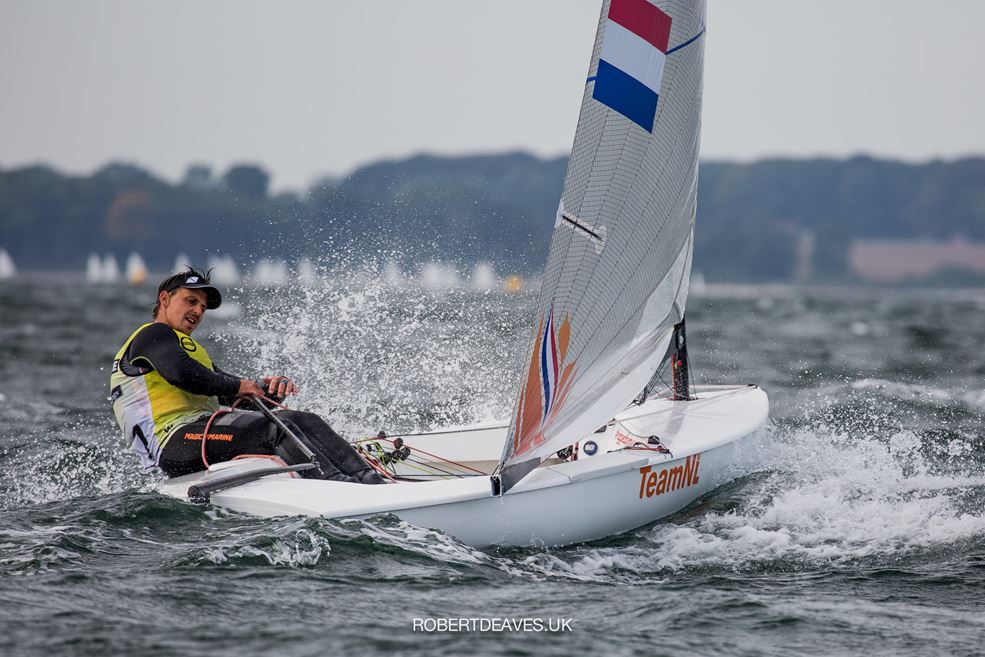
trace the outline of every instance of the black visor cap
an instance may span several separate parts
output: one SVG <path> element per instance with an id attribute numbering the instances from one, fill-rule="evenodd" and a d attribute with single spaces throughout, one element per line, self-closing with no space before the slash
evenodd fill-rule
<path id="1" fill-rule="evenodd" d="M 172 292 L 180 288 L 195 289 L 202 289 L 206 294 L 206 308 L 210 310 L 218 308 L 221 304 L 221 293 L 215 286 L 210 283 L 208 279 L 194 272 L 185 272 L 174 276 L 162 286 L 162 291 Z"/>

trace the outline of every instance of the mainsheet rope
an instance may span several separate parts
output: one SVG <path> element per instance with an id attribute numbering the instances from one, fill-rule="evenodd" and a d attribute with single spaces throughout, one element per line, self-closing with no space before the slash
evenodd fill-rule
<path id="1" fill-rule="evenodd" d="M 397 481 L 392 472 L 383 464 L 381 460 L 368 453 L 362 443 L 375 442 L 387 442 L 394 446 L 394 440 L 389 437 L 383 437 L 377 436 L 356 441 L 357 450 L 365 462 L 382 476 L 393 482 Z M 236 409 L 246 397 L 238 397 L 229 408 L 219 408 L 211 414 L 203 430 L 200 454 L 205 470 L 211 468 L 207 456 L 207 442 L 210 430 L 215 420 L 222 415 L 227 414 Z M 487 475 L 483 471 L 414 447 L 415 455 L 419 453 L 432 458 L 439 462 L 479 475 Z M 460 473 L 452 472 L 430 464 L 429 468 L 439 476 L 443 475 L 452 477 L 467 476 Z M 278 461 L 286 465 L 280 457 L 260 454 L 241 454 L 232 460 L 255 457 L 264 458 Z M 259 395 L 261 400 L 283 410 L 288 410 L 287 406 L 265 395 Z M 415 463 L 404 461 L 411 468 L 428 474 L 426 469 L 420 466 L 421 462 Z M 393 438 L 409 436 L 414 434 L 404 434 Z M 293 478 L 297 473 L 290 473 Z"/>

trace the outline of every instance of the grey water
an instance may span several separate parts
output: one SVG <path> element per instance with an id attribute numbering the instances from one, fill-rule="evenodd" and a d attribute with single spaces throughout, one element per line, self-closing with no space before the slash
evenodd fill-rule
<path id="1" fill-rule="evenodd" d="M 0 282 L 0 655 L 322 655 L 326 654 L 533 655 L 985 655 L 985 291 L 912 291 L 763 287 L 713 287 L 689 299 L 688 332 L 694 379 L 699 383 L 759 383 L 771 395 L 771 424 L 745 444 L 752 466 L 747 474 L 672 517 L 607 540 L 561 548 L 472 549 L 441 533 L 382 516 L 363 522 L 292 518 L 261 519 L 178 502 L 154 491 L 159 478 L 142 474 L 117 433 L 107 399 L 109 368 L 117 347 L 149 314 L 153 288 L 87 285 L 66 279 Z M 511 410 L 514 369 L 532 321 L 535 293 L 457 290 L 441 293 L 389 287 L 372 276 L 349 275 L 307 288 L 235 289 L 197 333 L 224 369 L 250 376 L 279 371 L 295 376 L 303 390 L 292 406 L 318 411 L 349 438 L 506 418 Z M 430 632 L 416 619 L 500 619 L 497 626 Z M 563 631 L 513 631 L 501 619 L 524 619 L 570 622 Z"/>

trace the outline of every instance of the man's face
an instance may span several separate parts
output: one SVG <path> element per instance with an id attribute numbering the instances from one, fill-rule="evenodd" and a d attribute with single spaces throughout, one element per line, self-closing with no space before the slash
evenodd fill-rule
<path id="1" fill-rule="evenodd" d="M 158 317 L 174 329 L 190 335 L 199 325 L 204 316 L 206 309 L 207 297 L 204 291 L 197 289 L 180 288 L 172 295 L 162 292 L 160 300 L 161 306 L 160 313 Z"/>

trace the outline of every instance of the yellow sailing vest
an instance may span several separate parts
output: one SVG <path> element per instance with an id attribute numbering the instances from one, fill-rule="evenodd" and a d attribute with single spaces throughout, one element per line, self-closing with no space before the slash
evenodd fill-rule
<path id="1" fill-rule="evenodd" d="M 170 438 L 176 428 L 218 410 L 218 398 L 189 393 L 167 382 L 156 370 L 146 371 L 146 368 L 126 374 L 121 366 L 121 360 L 137 333 L 150 324 L 144 324 L 130 336 L 115 356 L 110 379 L 111 396 L 115 416 L 126 440 L 131 441 L 131 447 L 140 459 L 145 470 L 157 467 L 161 450 Z M 188 335 L 173 329 L 181 345 L 191 358 L 208 368 L 214 370 L 214 366 L 204 347 Z"/>

